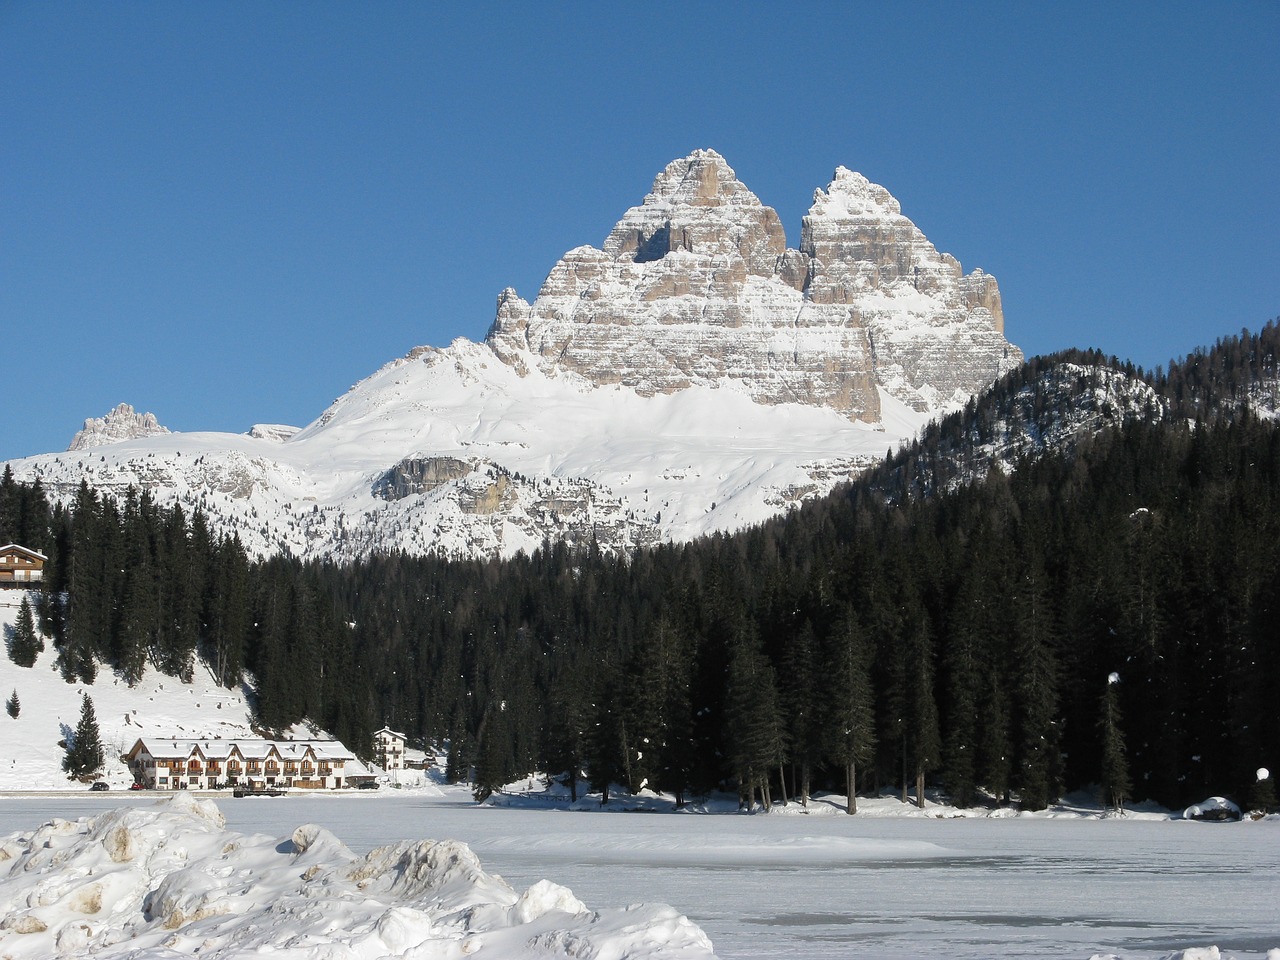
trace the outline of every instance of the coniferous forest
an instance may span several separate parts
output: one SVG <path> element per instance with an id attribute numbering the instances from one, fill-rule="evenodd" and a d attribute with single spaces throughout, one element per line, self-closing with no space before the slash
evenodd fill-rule
<path id="1" fill-rule="evenodd" d="M 103 666 L 136 683 L 146 665 L 185 679 L 204 669 L 226 687 L 252 677 L 258 721 L 270 731 L 307 718 L 360 750 L 384 722 L 447 752 L 451 776 L 473 779 L 479 797 L 533 770 L 553 773 L 579 792 L 658 788 L 685 800 L 713 789 L 738 789 L 746 800 L 774 804 L 826 789 L 853 795 L 894 787 L 906 796 L 937 788 L 958 805 L 1009 800 L 1037 810 L 1069 791 L 1094 788 L 1111 804 L 1148 798 L 1173 807 L 1221 793 L 1246 801 L 1258 766 L 1280 767 L 1280 717 L 1271 698 L 1280 684 L 1280 422 L 1275 417 L 1280 331 L 1274 321 L 1151 374 L 1085 351 L 1035 358 L 858 481 L 756 529 L 617 557 L 557 544 L 505 561 L 387 555 L 347 565 L 249 558 L 237 540 L 212 535 L 203 518 L 131 493 L 120 503 L 82 487 L 70 507 L 51 507 L 41 487 L 0 479 L 0 540 L 35 547 L 51 558 L 34 623 L 55 646 L 64 677 L 91 681 Z M 1106 426 L 1040 444 L 1074 410 L 1105 407 L 1098 385 L 1118 377 L 1141 386 L 1146 397 Z"/>

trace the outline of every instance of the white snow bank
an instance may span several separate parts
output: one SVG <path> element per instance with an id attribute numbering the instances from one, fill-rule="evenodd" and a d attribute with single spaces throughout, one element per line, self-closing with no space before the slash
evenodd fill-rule
<path id="1" fill-rule="evenodd" d="M 651 904 L 591 911 L 568 890 L 543 879 L 520 895 L 496 875 L 486 873 L 468 846 L 456 841 L 403 841 L 358 857 L 328 831 L 311 823 L 297 828 L 289 840 L 231 832 L 215 803 L 180 794 L 151 806 L 122 808 L 73 822 L 54 819 L 33 831 L 0 838 L 0 957 L 33 960 L 64 956 L 114 958 L 197 954 L 206 958 L 231 958 L 268 953 L 292 960 L 473 957 L 506 958 L 526 956 L 698 960 L 713 958 L 711 942 L 697 926 L 668 906 Z"/>
<path id="2" fill-rule="evenodd" d="M 1242 812 L 1239 806 L 1232 801 L 1222 797 L 1215 796 L 1187 807 L 1183 812 L 1183 819 L 1233 820 L 1237 821 L 1242 819 Z"/>

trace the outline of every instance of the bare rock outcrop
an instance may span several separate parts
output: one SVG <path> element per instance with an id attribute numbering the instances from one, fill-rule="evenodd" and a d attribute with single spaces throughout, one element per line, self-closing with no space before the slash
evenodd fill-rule
<path id="1" fill-rule="evenodd" d="M 712 150 L 700 150 L 666 165 L 641 205 L 627 211 L 599 249 L 585 245 L 567 252 L 552 269 L 532 305 L 509 289 L 503 292 L 486 342 L 504 361 L 524 373 L 531 362 L 545 372 L 577 374 L 594 385 L 621 384 L 643 395 L 674 392 L 695 385 L 721 386 L 731 382 L 762 404 L 797 403 L 832 407 L 853 420 L 880 420 L 879 385 L 918 409 L 929 409 L 977 391 L 1022 358 L 1004 338 L 999 292 L 993 277 L 978 271 L 965 278 L 955 258 L 938 252 L 905 216 L 889 191 L 842 167 L 805 217 L 800 249 L 788 249 L 778 216 L 741 183 L 723 158 Z"/>
<path id="2" fill-rule="evenodd" d="M 973 394 L 1022 360 L 1022 353 L 1004 339 L 1004 318 L 997 280 L 979 269 L 965 277 L 959 262 L 948 253 L 940 253 L 902 212 L 898 201 L 884 188 L 841 166 L 826 189 L 816 191 L 811 209 L 803 220 L 800 251 L 809 258 L 810 270 L 807 298 L 824 313 L 826 323 L 865 328 L 873 358 L 874 373 L 880 386 L 919 410 L 942 406 Z"/>
<path id="3" fill-rule="evenodd" d="M 160 424 L 152 413 L 137 413 L 131 405 L 122 403 L 102 418 L 89 418 L 85 420 L 83 428 L 75 434 L 67 451 L 75 451 L 139 438 L 169 434 L 169 430 Z"/>

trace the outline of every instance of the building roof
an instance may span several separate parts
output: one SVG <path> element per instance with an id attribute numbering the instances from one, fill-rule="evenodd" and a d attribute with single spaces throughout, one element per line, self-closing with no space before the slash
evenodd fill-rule
<path id="1" fill-rule="evenodd" d="M 374 733 L 375 737 L 381 734 L 388 734 L 393 737 L 403 740 L 407 739 L 406 734 L 392 730 L 389 727 L 385 726 Z"/>
<path id="2" fill-rule="evenodd" d="M 186 759 L 196 753 L 206 760 L 226 760 L 236 753 L 245 760 L 266 760 L 274 752 L 281 760 L 302 760 L 309 752 L 317 761 L 354 760 L 354 754 L 338 740 L 287 740 L 190 738 L 182 739 L 145 737 L 139 739 L 126 755 L 126 759 L 132 759 L 143 749 L 155 759 Z"/>
<path id="3" fill-rule="evenodd" d="M 22 553 L 32 558 L 47 561 L 48 557 L 38 551 L 13 543 L 0 546 L 0 555 L 12 552 Z"/>

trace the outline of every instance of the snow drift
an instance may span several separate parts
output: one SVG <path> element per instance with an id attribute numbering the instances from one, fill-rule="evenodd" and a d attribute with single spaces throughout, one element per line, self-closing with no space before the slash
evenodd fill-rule
<path id="1" fill-rule="evenodd" d="M 361 960 L 365 958 L 554 957 L 700 960 L 713 957 L 711 942 L 697 926 L 669 906 L 652 904 L 591 911 L 567 889 L 544 879 L 520 893 L 484 869 L 467 845 L 453 841 L 404 841 L 357 856 L 327 830 L 314 824 L 299 826 L 287 840 L 231 832 L 215 803 L 180 794 L 151 806 L 119 809 L 73 822 L 56 818 L 33 831 L 0 838 L 0 957 L 34 960 L 61 956 L 127 958 L 197 954 L 213 959 L 268 954 L 293 960 Z"/>

